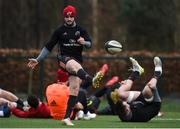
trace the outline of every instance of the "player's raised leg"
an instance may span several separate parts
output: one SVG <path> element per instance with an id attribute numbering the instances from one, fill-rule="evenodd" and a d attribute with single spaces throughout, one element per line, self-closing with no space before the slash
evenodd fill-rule
<path id="1" fill-rule="evenodd" d="M 132 64 L 132 72 L 130 76 L 129 75 L 128 79 L 121 82 L 121 86 L 120 88 L 115 90 L 115 91 L 111 93 L 111 97 L 114 103 L 118 103 L 117 102 L 119 98 L 123 98 L 125 99 L 129 97 L 131 95 L 130 92 L 126 92 L 124 91 L 129 91 L 131 88 L 134 80 L 144 73 L 144 68 L 141 66 L 140 65 L 134 58 L 131 57 L 129 58 Z"/>
<path id="2" fill-rule="evenodd" d="M 105 64 L 101 67 L 100 72 L 99 70 L 93 78 L 92 83 L 92 84 L 94 88 L 95 88 L 99 87 L 102 80 L 102 79 L 106 73 L 108 69 L 108 65 L 106 64 Z"/>
<path id="3" fill-rule="evenodd" d="M 152 78 L 147 84 L 144 89 L 143 92 L 142 92 L 144 96 L 147 100 L 148 101 L 161 102 L 161 98 L 160 98 L 156 85 L 157 87 L 157 83 L 158 79 L 162 74 L 162 62 L 160 58 L 158 57 L 154 57 L 154 66 L 155 66 L 154 70 L 154 74 Z"/>

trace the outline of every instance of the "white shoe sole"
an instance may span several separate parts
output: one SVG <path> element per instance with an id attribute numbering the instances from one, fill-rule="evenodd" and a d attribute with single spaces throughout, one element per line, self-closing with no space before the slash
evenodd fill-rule
<path id="1" fill-rule="evenodd" d="M 160 58 L 158 57 L 154 57 L 154 58 L 155 71 L 157 71 L 161 72 L 162 75 L 162 62 Z"/>
<path id="2" fill-rule="evenodd" d="M 144 68 L 139 65 L 139 63 L 133 58 L 131 57 L 129 58 L 133 65 L 135 65 L 139 68 L 135 70 L 136 71 L 137 70 L 138 71 L 140 75 L 144 73 Z M 133 69 L 132 70 L 134 71 Z"/>
<path id="3" fill-rule="evenodd" d="M 155 67 L 162 67 L 162 63 L 160 58 L 158 57 L 154 57 L 154 63 Z"/>
<path id="4" fill-rule="evenodd" d="M 70 122 L 68 122 L 70 123 L 66 122 L 66 120 L 61 120 L 61 123 L 64 125 L 70 126 L 74 126 L 74 124 Z"/>

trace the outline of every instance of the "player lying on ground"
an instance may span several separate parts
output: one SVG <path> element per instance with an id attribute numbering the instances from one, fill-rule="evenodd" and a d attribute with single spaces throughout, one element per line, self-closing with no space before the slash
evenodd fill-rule
<path id="1" fill-rule="evenodd" d="M 144 69 L 140 66 L 136 60 L 130 57 L 130 61 L 132 62 L 132 73 L 127 80 L 122 81 L 121 83 L 121 87 L 110 94 L 113 101 L 116 105 L 116 109 L 119 117 L 121 121 L 128 122 L 146 122 L 150 120 L 157 115 L 160 110 L 161 106 L 161 99 L 158 92 L 157 87 L 156 88 L 158 78 L 161 76 L 162 72 L 162 63 L 159 57 L 155 57 L 154 59 L 154 63 L 155 67 L 154 74 L 150 81 L 149 81 L 141 92 L 139 91 L 130 91 L 135 80 L 135 79 L 144 73 Z"/>
<path id="2" fill-rule="evenodd" d="M 53 117 L 54 119 L 58 119 L 62 120 L 66 112 L 68 97 L 69 99 L 69 89 L 67 85 L 68 75 L 68 73 L 61 70 L 58 70 L 57 75 L 58 73 L 57 79 L 56 77 L 57 82 L 47 87 L 46 92 L 46 96 L 48 101 L 48 105 L 40 100 L 39 98 L 33 95 L 29 96 L 27 100 L 28 105 L 25 107 L 23 108 L 26 110 L 20 110 L 16 108 L 14 108 L 11 110 L 14 115 L 21 118 L 49 118 Z M 92 114 L 88 112 L 87 116 L 85 113 L 84 117 L 86 120 L 92 118 Z M 83 98 L 80 91 L 79 95 L 81 95 L 81 99 Z M 76 108 L 78 108 L 77 106 Z"/>
<path id="3" fill-rule="evenodd" d="M 99 89 L 89 97 L 88 98 L 88 109 L 91 113 L 95 113 L 94 112 L 99 115 L 117 115 L 116 106 L 116 104 L 114 104 L 111 98 L 111 92 L 113 92 L 113 91 L 121 86 L 121 82 L 120 81 L 121 79 L 117 76 L 113 76 L 111 79 L 106 82 L 104 86 Z M 103 96 L 105 96 L 107 100 L 107 105 L 102 109 L 98 109 L 101 101 L 100 98 Z M 161 117 L 165 114 L 163 112 L 159 112 L 157 116 Z M 108 65 L 106 64 L 105 63 L 101 69 L 106 67 L 106 72 L 108 69 Z"/>
<path id="4" fill-rule="evenodd" d="M 22 108 L 25 110 L 20 110 L 17 108 L 13 108 L 11 109 L 12 113 L 13 114 L 18 117 L 23 118 L 51 118 L 50 111 L 50 110 L 47 104 L 41 101 L 40 100 L 39 98 L 34 95 L 30 95 L 29 97 L 28 95 L 27 102 L 29 104 Z"/>
<path id="5" fill-rule="evenodd" d="M 17 96 L 10 92 L 2 89 L 0 89 L 0 117 L 9 117 L 11 114 L 11 108 L 17 107 L 18 108 L 22 110 L 23 106 L 24 106 L 23 101 L 18 98 Z"/>

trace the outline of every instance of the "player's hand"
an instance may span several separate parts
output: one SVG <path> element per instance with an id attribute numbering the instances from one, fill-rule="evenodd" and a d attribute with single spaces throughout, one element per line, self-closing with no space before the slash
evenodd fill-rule
<path id="1" fill-rule="evenodd" d="M 81 37 L 76 41 L 82 45 L 84 45 L 85 41 L 83 37 Z"/>
<path id="2" fill-rule="evenodd" d="M 38 65 L 39 61 L 38 63 L 37 59 L 31 58 L 29 60 L 28 67 L 32 69 L 33 69 L 37 66 L 35 65 Z"/>

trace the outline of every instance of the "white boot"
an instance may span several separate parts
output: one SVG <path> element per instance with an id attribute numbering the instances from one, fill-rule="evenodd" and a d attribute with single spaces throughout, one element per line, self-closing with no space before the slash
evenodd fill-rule
<path id="1" fill-rule="evenodd" d="M 77 116 L 78 120 L 83 118 L 84 117 L 84 113 L 81 109 L 79 112 L 78 110 Z"/>
<path id="2" fill-rule="evenodd" d="M 90 113 L 88 110 L 87 114 L 84 114 L 84 119 L 87 120 L 93 119 L 96 118 L 96 114 L 94 113 Z"/>
<path id="3" fill-rule="evenodd" d="M 71 122 L 70 118 L 66 118 L 66 119 L 61 120 L 62 124 L 69 126 L 73 126 L 75 125 Z"/>

